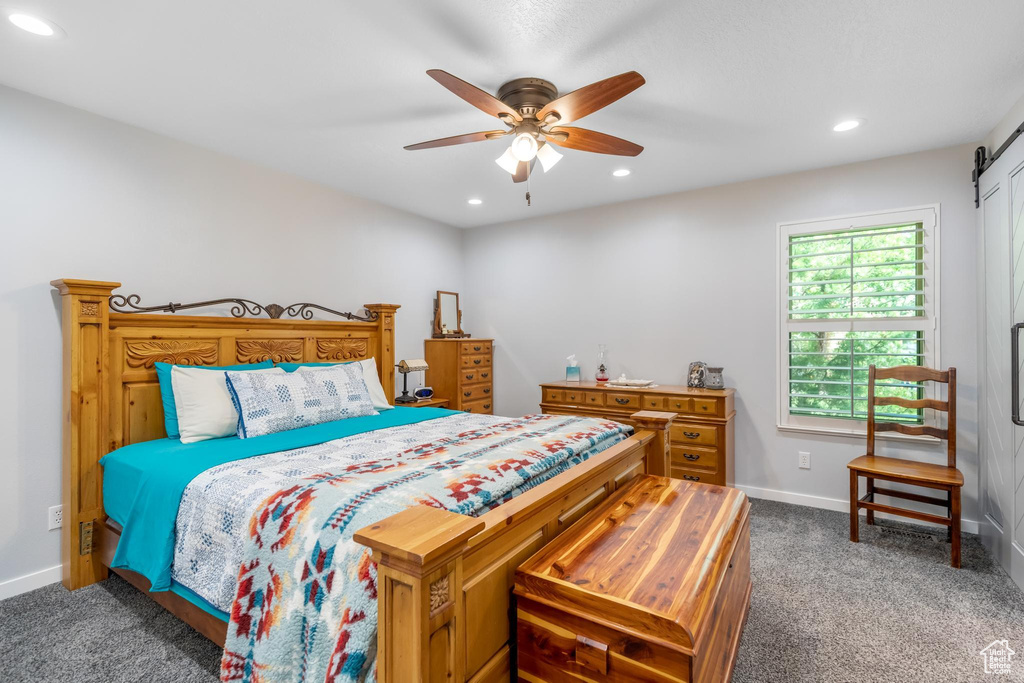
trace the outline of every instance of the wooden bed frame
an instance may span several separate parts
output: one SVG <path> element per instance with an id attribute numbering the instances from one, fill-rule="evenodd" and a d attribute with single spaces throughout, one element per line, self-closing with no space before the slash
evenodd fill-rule
<path id="1" fill-rule="evenodd" d="M 429 507 L 413 507 L 357 532 L 356 540 L 371 548 L 379 570 L 378 680 L 386 683 L 432 681 L 480 683 L 509 680 L 515 668 L 511 599 L 515 567 L 623 484 L 642 473 L 668 474 L 668 428 L 675 414 L 643 411 L 631 416 L 638 429 L 633 436 L 476 519 Z M 62 581 L 72 591 L 106 579 L 121 529 L 103 513 L 101 457 L 118 447 L 165 436 L 155 361 L 202 366 L 265 361 L 334 361 L 375 357 L 383 386 L 391 402 L 394 394 L 394 326 L 397 304 L 370 304 L 365 307 L 377 316 L 373 322 L 275 319 L 118 313 L 110 311 L 109 298 L 120 283 L 64 279 L 51 282 L 62 296 L 63 364 L 64 379 Z M 211 640 L 223 645 L 228 624 L 173 593 L 148 591 L 148 581 L 132 571 L 113 570 Z"/>

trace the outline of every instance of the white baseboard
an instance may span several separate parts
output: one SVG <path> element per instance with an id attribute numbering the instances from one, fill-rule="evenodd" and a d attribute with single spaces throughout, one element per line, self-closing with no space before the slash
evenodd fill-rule
<path id="1" fill-rule="evenodd" d="M 845 499 L 837 499 L 748 486 L 737 484 L 733 486 L 743 491 L 752 498 L 756 498 L 848 513 L 850 509 L 849 501 Z M 966 533 L 979 534 L 979 522 L 962 518 L 961 525 L 962 531 Z M 919 522 L 902 517 L 876 512 L 876 518 L 902 521 L 908 523 L 917 523 L 930 526 L 935 526 L 925 522 Z"/>
<path id="2" fill-rule="evenodd" d="M 46 586 L 61 581 L 62 575 L 62 564 L 1 582 L 0 583 L 0 600 L 8 598 Z"/>

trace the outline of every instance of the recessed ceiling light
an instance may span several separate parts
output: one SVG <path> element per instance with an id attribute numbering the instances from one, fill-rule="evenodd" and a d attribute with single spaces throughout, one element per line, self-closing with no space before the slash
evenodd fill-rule
<path id="1" fill-rule="evenodd" d="M 471 205 L 478 205 L 482 204 L 482 200 L 478 198 L 472 198 L 467 200 L 467 203 Z"/>
<path id="2" fill-rule="evenodd" d="M 630 175 L 631 171 L 630 169 L 618 169 L 613 171 L 612 175 L 616 177 L 624 177 Z"/>
<path id="3" fill-rule="evenodd" d="M 853 119 L 840 122 L 833 127 L 833 131 L 838 132 L 844 132 L 852 130 L 858 127 L 861 123 L 861 120 Z"/>
<path id="4" fill-rule="evenodd" d="M 59 27 L 49 22 L 34 16 L 20 12 L 8 12 L 8 20 L 17 27 L 25 31 L 41 37 L 59 37 L 62 33 Z"/>

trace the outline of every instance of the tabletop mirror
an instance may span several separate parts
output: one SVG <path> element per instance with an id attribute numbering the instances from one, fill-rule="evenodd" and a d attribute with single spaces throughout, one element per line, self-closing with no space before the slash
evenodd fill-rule
<path id="1" fill-rule="evenodd" d="M 455 292 L 439 291 L 438 290 L 434 305 L 434 319 L 433 338 L 460 338 L 470 336 L 461 329 L 461 321 L 462 313 L 459 307 L 459 294 Z"/>

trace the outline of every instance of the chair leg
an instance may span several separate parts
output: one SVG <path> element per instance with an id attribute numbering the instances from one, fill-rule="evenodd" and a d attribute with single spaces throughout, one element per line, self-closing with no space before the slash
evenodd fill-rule
<path id="1" fill-rule="evenodd" d="M 859 480 L 857 471 L 851 469 L 850 474 L 850 542 L 859 542 L 859 507 L 858 503 L 859 495 Z"/>
<path id="2" fill-rule="evenodd" d="M 951 527 L 951 567 L 959 569 L 961 566 L 961 493 L 959 486 L 952 489 L 951 494 L 952 502 L 951 517 L 952 524 Z"/>
<path id="3" fill-rule="evenodd" d="M 866 477 L 866 493 L 870 494 L 874 494 L 874 479 L 871 477 Z M 869 508 L 866 512 L 866 523 L 869 525 L 874 525 L 874 511 Z M 872 502 L 875 502 L 873 496 L 868 499 Z"/>
<path id="4" fill-rule="evenodd" d="M 953 505 L 952 501 L 953 495 L 953 488 L 950 488 L 947 492 L 947 510 L 949 518 L 952 519 L 952 513 Z M 951 524 L 947 529 L 947 542 L 952 542 L 953 536 L 953 530 Z"/>

